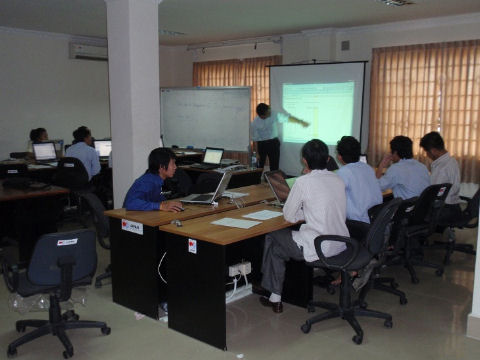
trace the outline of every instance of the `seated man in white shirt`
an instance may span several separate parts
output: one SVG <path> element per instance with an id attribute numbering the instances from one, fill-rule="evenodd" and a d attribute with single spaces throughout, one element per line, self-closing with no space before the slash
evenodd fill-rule
<path id="1" fill-rule="evenodd" d="M 445 204 L 440 215 L 439 222 L 447 221 L 460 215 L 461 209 L 459 204 L 460 200 L 459 194 L 460 190 L 460 172 L 458 164 L 455 158 L 451 157 L 447 150 L 445 149 L 444 142 L 441 136 L 438 132 L 430 132 L 423 137 L 420 142 L 420 146 L 424 149 L 428 157 L 433 161 L 431 164 L 431 184 L 451 183 L 452 186 L 445 200 Z"/>
<path id="2" fill-rule="evenodd" d="M 365 163 L 359 161 L 361 152 L 361 147 L 359 142 L 353 136 L 344 136 L 337 142 L 337 158 L 343 166 L 336 172 L 344 180 L 347 200 L 347 219 L 360 221 L 370 223 L 368 209 L 378 204 L 382 203 L 383 199 L 381 190 L 372 167 Z"/>
<path id="3" fill-rule="evenodd" d="M 83 125 L 73 132 L 75 143 L 67 148 L 65 156 L 68 157 L 73 157 L 79 159 L 83 164 L 88 174 L 89 181 L 96 175 L 100 172 L 101 168 L 99 158 L 97 153 L 93 147 L 91 146 L 93 141 L 90 130 Z"/>
<path id="4" fill-rule="evenodd" d="M 275 313 L 280 313 L 284 310 L 281 300 L 285 271 L 285 262 L 291 259 L 312 262 L 319 259 L 314 246 L 314 240 L 317 236 L 329 234 L 333 235 L 350 236 L 345 223 L 346 219 L 346 200 L 344 183 L 338 175 L 327 170 L 328 148 L 322 141 L 315 139 L 306 143 L 302 149 L 302 160 L 304 167 L 304 175 L 297 178 L 289 194 L 283 209 L 284 218 L 291 223 L 304 221 L 299 230 L 284 229 L 267 234 L 265 240 L 262 269 L 262 287 L 271 293 L 270 297 L 260 297 L 261 305 L 272 308 Z M 336 255 L 347 249 L 344 243 L 333 241 L 325 241 L 322 245 L 322 252 L 327 258 Z"/>
<path id="5" fill-rule="evenodd" d="M 399 197 L 403 199 L 408 199 L 420 195 L 424 189 L 430 185 L 430 179 L 427 167 L 413 158 L 412 140 L 404 136 L 395 136 L 390 142 L 391 153 L 384 156 L 376 171 L 376 176 L 379 182 L 381 190 L 384 191 L 391 188 L 394 197 Z M 383 172 L 391 161 L 393 163 L 383 175 Z"/>

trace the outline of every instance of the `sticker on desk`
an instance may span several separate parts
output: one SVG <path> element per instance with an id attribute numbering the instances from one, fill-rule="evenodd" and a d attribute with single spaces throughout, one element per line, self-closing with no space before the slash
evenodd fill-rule
<path id="1" fill-rule="evenodd" d="M 197 254 L 197 240 L 191 239 L 189 237 L 188 242 L 188 252 L 195 254 Z"/>
<path id="2" fill-rule="evenodd" d="M 143 224 L 141 223 L 131 221 L 123 219 L 122 220 L 122 230 L 123 230 L 135 233 L 141 235 L 143 235 Z"/>
<path id="3" fill-rule="evenodd" d="M 57 246 L 64 246 L 77 244 L 78 240 L 78 238 L 73 239 L 59 240 L 57 242 Z"/>

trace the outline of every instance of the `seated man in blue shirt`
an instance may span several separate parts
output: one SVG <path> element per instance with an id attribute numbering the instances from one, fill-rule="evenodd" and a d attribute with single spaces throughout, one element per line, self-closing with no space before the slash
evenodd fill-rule
<path id="1" fill-rule="evenodd" d="M 91 146 L 93 141 L 90 130 L 83 125 L 73 132 L 75 143 L 66 150 L 65 157 L 72 157 L 76 158 L 80 160 L 84 166 L 88 174 L 89 180 L 100 172 L 101 168 L 99 158 L 97 153 L 93 147 Z"/>
<path id="2" fill-rule="evenodd" d="M 148 168 L 146 172 L 134 182 L 127 193 L 124 203 L 124 207 L 128 210 L 139 210 L 143 211 L 156 210 L 178 212 L 182 210 L 182 204 L 178 201 L 166 201 L 165 197 L 162 193 L 162 189 L 165 179 L 173 177 L 176 170 L 176 155 L 168 148 L 157 148 L 151 151 L 148 160 Z"/>
<path id="3" fill-rule="evenodd" d="M 345 185 L 347 201 L 347 219 L 360 221 L 370 223 L 368 209 L 378 204 L 382 203 L 383 199 L 381 191 L 373 169 L 367 164 L 359 161 L 361 152 L 361 147 L 359 142 L 353 136 L 344 136 L 337 142 L 337 158 L 343 166 L 336 173 L 341 177 Z"/>
<path id="4" fill-rule="evenodd" d="M 430 177 L 426 166 L 414 159 L 413 160 L 412 140 L 404 136 L 396 136 L 390 142 L 391 154 L 386 154 L 380 163 L 377 169 L 376 174 L 382 191 L 392 189 L 394 197 L 399 197 L 403 199 L 408 199 L 420 195 L 424 189 L 430 185 Z M 384 170 L 390 162 L 394 162 L 387 170 L 382 176 Z"/>

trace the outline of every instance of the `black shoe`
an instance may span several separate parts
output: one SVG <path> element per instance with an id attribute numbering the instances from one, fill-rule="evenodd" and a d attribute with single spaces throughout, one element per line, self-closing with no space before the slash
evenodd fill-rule
<path id="1" fill-rule="evenodd" d="M 274 313 L 282 313 L 283 311 L 283 306 L 282 302 L 271 302 L 267 297 L 261 296 L 259 299 L 260 303 L 264 306 L 267 307 L 271 307 Z"/>

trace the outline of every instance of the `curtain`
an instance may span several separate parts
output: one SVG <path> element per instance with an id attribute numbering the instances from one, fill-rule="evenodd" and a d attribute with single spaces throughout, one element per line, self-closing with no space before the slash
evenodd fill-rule
<path id="1" fill-rule="evenodd" d="M 422 136 L 431 131 L 439 131 L 444 139 L 446 148 L 459 162 L 463 182 L 480 182 L 480 176 L 480 131 L 479 127 L 480 99 L 480 40 L 392 47 L 373 49 L 371 73 L 370 122 L 368 153 L 374 164 L 378 163 L 385 152 L 389 152 L 389 141 L 396 135 L 409 136 L 414 143 L 414 157 L 426 163 L 426 156 L 419 146 L 419 142 Z"/>

